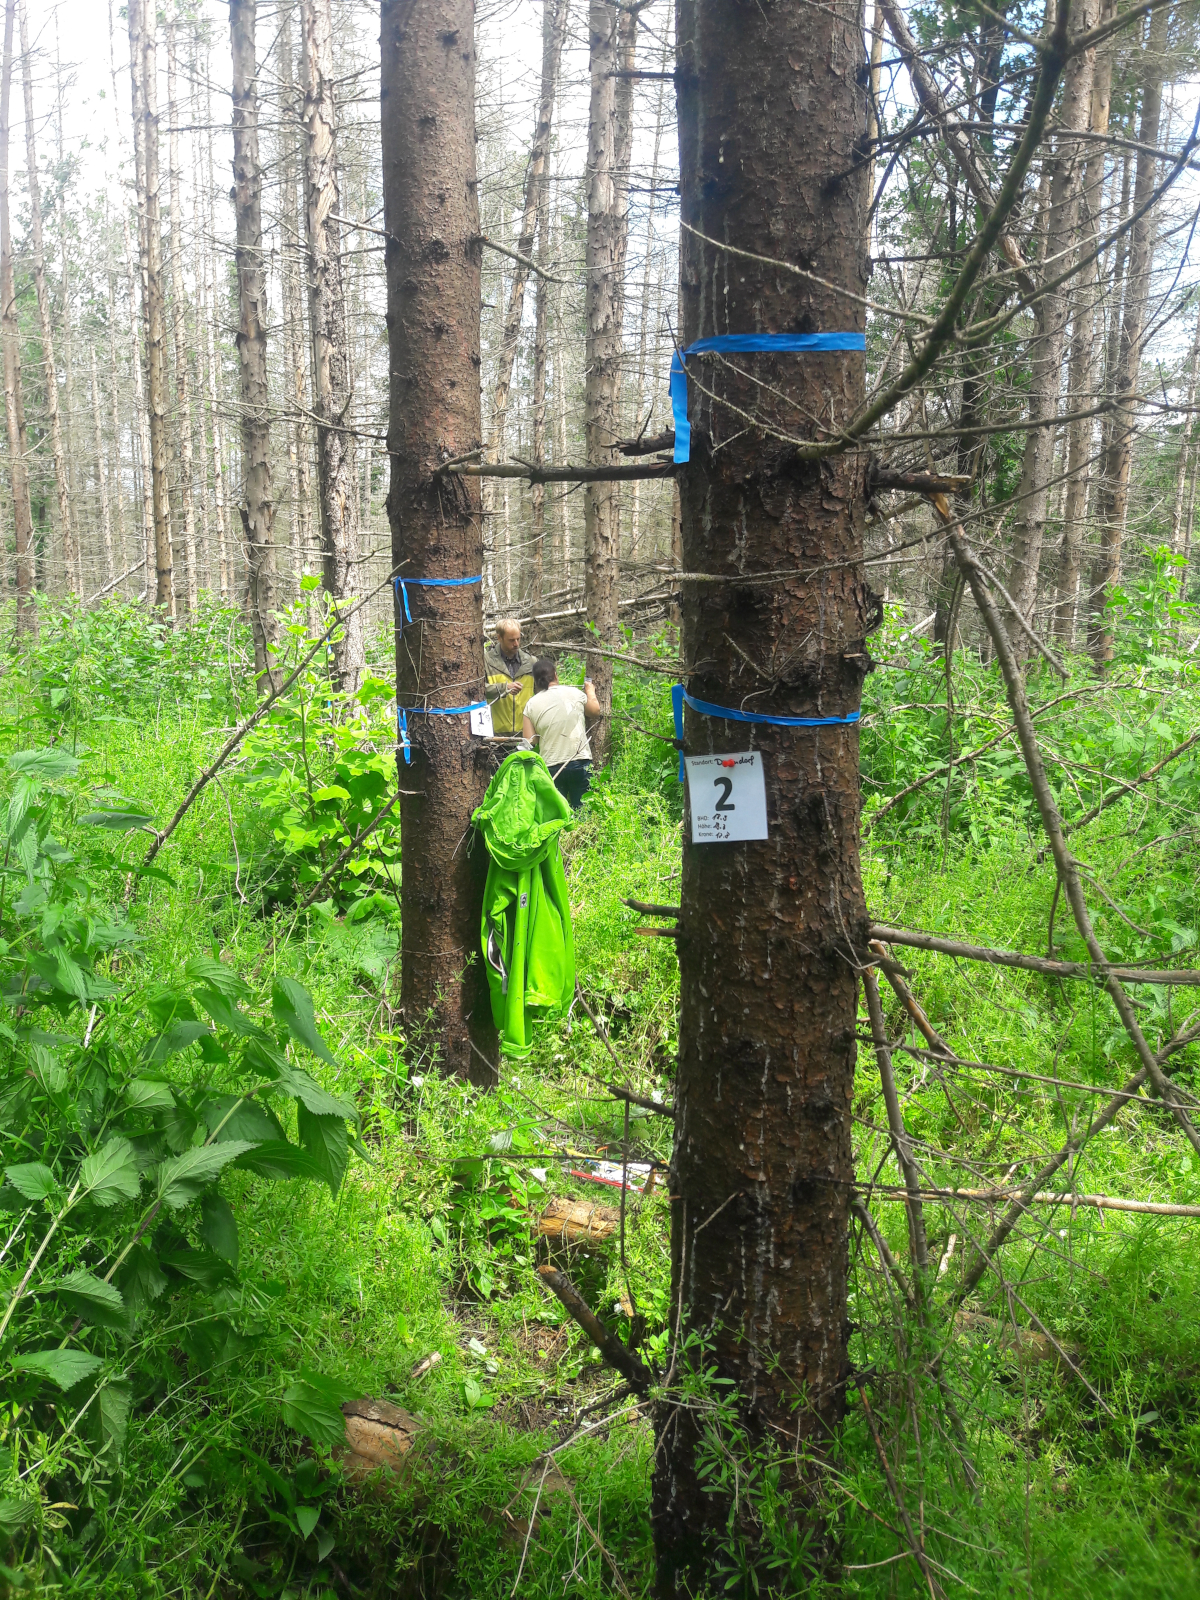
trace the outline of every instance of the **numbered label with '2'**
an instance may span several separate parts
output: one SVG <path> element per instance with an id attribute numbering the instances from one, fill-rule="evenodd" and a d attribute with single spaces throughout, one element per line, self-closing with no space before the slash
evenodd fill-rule
<path id="1" fill-rule="evenodd" d="M 760 752 L 685 757 L 691 816 L 691 841 L 697 844 L 766 839 L 768 835 L 764 771 Z"/>

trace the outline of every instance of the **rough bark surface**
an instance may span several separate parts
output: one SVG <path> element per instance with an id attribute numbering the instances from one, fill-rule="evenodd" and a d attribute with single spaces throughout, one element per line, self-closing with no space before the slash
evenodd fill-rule
<path id="1" fill-rule="evenodd" d="M 144 0 L 130 0 L 127 10 L 131 58 L 132 100 L 140 200 L 139 206 L 143 316 L 146 344 L 146 400 L 148 412 L 155 579 L 155 607 L 175 618 L 168 470 L 166 336 L 162 255 L 160 177 L 157 98 L 156 13 Z"/>
<path id="2" fill-rule="evenodd" d="M 614 445 L 620 434 L 618 407 L 622 355 L 623 277 L 627 242 L 627 174 L 617 172 L 620 146 L 629 147 L 620 130 L 617 73 L 621 64 L 621 12 L 611 0 L 589 0 L 590 94 L 587 169 L 588 214 L 586 243 L 584 432 L 588 465 L 614 465 L 621 459 Z M 613 482 L 597 482 L 584 487 L 584 570 L 586 619 L 599 645 L 608 652 L 616 650 L 619 537 L 617 491 Z M 594 758 L 601 765 L 608 756 L 613 665 L 611 655 L 588 654 L 585 661 L 605 718 L 590 733 Z"/>
<path id="3" fill-rule="evenodd" d="M 46 279 L 43 222 L 36 147 L 31 55 L 26 4 L 21 3 L 19 17 L 21 47 L 27 171 L 26 180 L 30 213 L 30 239 L 37 305 L 46 378 L 44 386 L 46 421 L 50 435 L 65 575 L 69 585 L 73 583 L 78 594 L 83 594 L 78 548 L 73 533 L 67 472 L 59 405 L 53 322 Z"/>
<path id="4" fill-rule="evenodd" d="M 353 489 L 355 469 L 355 435 L 347 429 L 352 392 L 339 225 L 336 126 L 333 83 L 331 0 L 301 0 L 301 20 L 303 32 L 306 226 L 314 411 L 317 421 L 317 455 L 323 584 L 337 615 L 349 609 L 359 570 L 358 524 Z M 350 614 L 333 646 L 333 676 L 337 687 L 347 694 L 356 694 L 365 666 L 364 612 Z"/>
<path id="5" fill-rule="evenodd" d="M 1052 476 L 1065 336 L 1069 317 L 1068 285 L 1042 294 L 1035 307 L 1037 334 L 1032 350 L 1029 409 L 1032 426 L 1027 430 L 1018 496 L 1019 518 L 1014 528 L 1008 587 L 1019 615 L 1033 625 Z M 1048 162 L 1049 198 L 1041 279 L 1049 282 L 1069 268 L 1077 242 L 1080 200 L 1084 170 L 1084 148 L 1074 134 L 1088 127 L 1095 65 L 1095 49 L 1073 55 L 1066 68 L 1058 114 L 1059 140 Z M 1097 24 L 1098 0 L 1082 0 L 1073 16 L 1073 32 L 1084 33 Z M 1023 635 L 1017 658 L 1024 661 L 1030 647 Z"/>
<path id="6" fill-rule="evenodd" d="M 18 635 L 29 635 L 36 629 L 36 613 L 32 604 L 34 547 L 29 483 L 26 426 L 22 390 L 19 336 L 13 265 L 9 187 L 12 67 L 15 0 L 6 0 L 2 76 L 0 83 L 0 337 L 3 343 L 3 380 L 11 486 L 14 504 L 14 542 Z"/>
<path id="7" fill-rule="evenodd" d="M 1100 514 L 1100 546 L 1091 572 L 1089 646 L 1096 669 L 1103 672 L 1113 657 L 1113 632 L 1104 614 L 1112 587 L 1120 576 L 1121 549 L 1128 503 L 1133 441 L 1138 415 L 1136 398 L 1149 293 L 1155 219 L 1152 213 L 1140 216 L 1131 229 L 1126 286 L 1114 395 L 1122 404 L 1112 418 L 1112 432 L 1103 464 L 1104 484 Z M 1151 13 L 1143 62 L 1144 76 L 1138 131 L 1138 150 L 1133 192 L 1134 215 L 1148 204 L 1158 176 L 1157 154 L 1169 12 L 1165 7 Z"/>
<path id="8" fill-rule="evenodd" d="M 257 0 L 229 0 L 233 83 L 233 159 L 236 238 L 235 256 L 239 299 L 239 328 L 236 340 L 239 360 L 243 481 L 240 511 L 248 573 L 247 605 L 253 638 L 256 674 L 261 689 L 272 687 L 272 648 L 278 639 L 275 587 L 274 513 L 270 456 L 270 407 L 267 366 L 266 293 L 261 217 L 262 179 L 259 146 L 255 25 Z"/>
<path id="9" fill-rule="evenodd" d="M 388 510 L 395 570 L 408 577 L 477 578 L 482 572 L 483 548 L 478 479 L 435 474 L 440 463 L 481 446 L 479 315 L 481 254 L 475 162 L 473 5 L 470 0 L 385 0 L 381 15 L 381 101 L 390 383 Z M 438 1068 L 486 1084 L 495 1081 L 496 1039 L 478 945 L 485 859 L 472 840 L 470 818 L 489 780 L 487 758 L 470 735 L 466 717 L 409 714 L 412 765 L 399 765 L 402 799 L 402 1006 L 409 1027 L 436 1049 Z M 413 620 L 397 636 L 397 699 L 405 708 L 461 706 L 481 697 L 484 681 L 481 584 L 409 588 Z"/>
<path id="10" fill-rule="evenodd" d="M 680 925 L 681 1031 L 675 1103 L 677 1133 L 671 1180 L 675 1367 L 700 1360 L 682 1341 L 699 1334 L 751 1443 L 778 1447 L 800 1520 L 814 1491 L 798 1455 L 822 1449 L 843 1411 L 847 1356 L 847 1249 L 856 986 L 852 952 L 868 945 L 859 860 L 858 732 L 851 726 L 800 730 L 724 723 L 688 712 L 684 735 L 688 752 L 763 751 L 770 837 L 762 842 L 696 846 L 685 834 Z M 865 391 L 862 355 L 828 353 L 701 362 L 691 387 L 692 461 L 681 477 L 683 568 L 729 574 L 727 586 L 683 584 L 683 650 L 693 695 L 719 704 L 787 715 L 843 716 L 858 709 L 875 603 L 862 574 L 864 463 L 852 454 L 812 466 L 701 391 L 699 385 L 784 432 L 814 415 L 832 432 L 853 414 Z M 678 15 L 681 212 L 684 223 L 741 249 L 787 260 L 862 295 L 866 284 L 866 66 L 861 19 L 855 12 L 684 0 Z M 680 344 L 721 332 L 861 330 L 862 311 L 830 292 L 712 248 L 683 233 Z M 707 1424 L 701 1410 L 664 1403 L 659 1412 L 653 1507 L 661 1595 L 684 1596 L 703 1586 L 715 1545 L 727 1540 L 731 1496 L 705 1487 L 698 1458 Z M 781 1581 L 765 1567 L 751 1503 L 739 1497 L 734 1531 L 765 1590 Z M 814 565 L 817 576 L 742 586 L 742 574 Z"/>

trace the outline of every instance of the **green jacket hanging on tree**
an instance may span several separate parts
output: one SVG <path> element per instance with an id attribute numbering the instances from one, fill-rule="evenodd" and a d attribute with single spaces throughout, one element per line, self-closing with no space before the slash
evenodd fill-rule
<path id="1" fill-rule="evenodd" d="M 495 775 L 473 820 L 480 826 L 490 857 L 484 900 L 481 932 L 494 1021 L 500 1033 L 502 1054 L 520 1058 L 530 1054 L 533 1021 L 564 1016 L 573 998 L 575 982 L 574 940 L 558 835 L 572 820 L 571 809 L 556 788 L 543 759 L 533 751 L 517 751 L 507 757 Z"/>

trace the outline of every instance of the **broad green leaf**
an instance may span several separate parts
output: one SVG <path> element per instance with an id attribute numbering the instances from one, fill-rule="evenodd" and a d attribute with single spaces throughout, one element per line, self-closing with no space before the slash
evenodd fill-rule
<path id="1" fill-rule="evenodd" d="M 312 1113 L 319 1116 L 337 1116 L 355 1123 L 359 1120 L 356 1108 L 348 1101 L 326 1091 L 301 1069 L 288 1065 L 280 1073 L 279 1088 L 302 1104 Z"/>
<path id="2" fill-rule="evenodd" d="M 210 1291 L 228 1283 L 236 1282 L 236 1277 L 229 1263 L 209 1250 L 180 1249 L 182 1250 L 163 1252 L 160 1257 L 162 1265 L 190 1282 Z"/>
<path id="3" fill-rule="evenodd" d="M 127 1329 L 129 1325 L 128 1313 L 122 1295 L 111 1283 L 105 1282 L 86 1270 L 79 1269 L 62 1279 L 49 1283 L 42 1292 L 60 1298 L 71 1312 L 87 1321 L 106 1328 Z"/>
<path id="4" fill-rule="evenodd" d="M 210 956 L 198 955 L 189 959 L 185 966 L 185 975 L 195 985 L 210 989 L 232 1000 L 241 1000 L 250 994 L 249 987 L 236 971 L 224 963 Z"/>
<path id="5" fill-rule="evenodd" d="M 295 1517 L 302 1538 L 306 1540 L 310 1537 L 315 1529 L 320 1518 L 320 1507 L 303 1505 L 296 1508 Z"/>
<path id="6" fill-rule="evenodd" d="M 109 1207 L 124 1199 L 135 1199 L 139 1193 L 140 1181 L 135 1154 L 129 1142 L 120 1136 L 113 1136 L 102 1148 L 85 1159 L 80 1168 L 79 1177 L 83 1192 L 101 1207 Z"/>
<path id="7" fill-rule="evenodd" d="M 35 1519 L 39 1503 L 36 1498 L 21 1499 L 5 1496 L 0 1498 L 0 1533 L 10 1538 Z"/>
<path id="8" fill-rule="evenodd" d="M 237 1159 L 237 1166 L 269 1179 L 286 1181 L 298 1177 L 324 1181 L 325 1174 L 309 1152 L 284 1140 L 264 1141 Z"/>
<path id="9" fill-rule="evenodd" d="M 188 1203 L 234 1159 L 255 1147 L 252 1143 L 242 1140 L 230 1140 L 211 1145 L 195 1147 L 159 1165 L 156 1172 L 159 1197 L 169 1207 L 177 1209 Z"/>
<path id="10" fill-rule="evenodd" d="M 80 765 L 79 760 L 71 755 L 65 749 L 57 747 L 13 752 L 7 759 L 8 768 L 15 772 L 36 774 L 44 778 L 52 779 L 75 775 Z"/>
<path id="11" fill-rule="evenodd" d="M 161 1270 L 154 1253 L 140 1240 L 129 1253 L 119 1275 L 119 1280 L 126 1302 L 131 1308 L 138 1309 L 151 1303 L 159 1297 L 168 1286 L 168 1279 Z"/>
<path id="12" fill-rule="evenodd" d="M 236 1003 L 215 989 L 204 988 L 195 990 L 195 999 L 218 1027 L 224 1028 L 240 1036 L 252 1039 L 268 1039 L 269 1035 L 257 1024 L 243 1014 Z"/>
<path id="13" fill-rule="evenodd" d="M 345 1441 L 345 1418 L 341 1408 L 342 1404 L 357 1397 L 358 1391 L 355 1386 L 302 1369 L 297 1381 L 285 1391 L 281 1403 L 284 1422 L 319 1445 L 338 1445 Z"/>
<path id="14" fill-rule="evenodd" d="M 212 1252 L 225 1261 L 236 1271 L 239 1254 L 237 1223 L 232 1209 L 226 1199 L 218 1193 L 210 1190 L 201 1197 L 201 1236 Z"/>
<path id="15" fill-rule="evenodd" d="M 314 1054 L 334 1066 L 337 1062 L 316 1027 L 312 999 L 304 987 L 289 977 L 278 977 L 272 986 L 272 1010 L 276 1019 L 286 1027 L 291 1035 Z"/>
<path id="16" fill-rule="evenodd" d="M 101 1450 L 110 1448 L 119 1456 L 124 1446 L 132 1402 L 132 1384 L 123 1378 L 106 1384 L 97 1401 Z"/>
<path id="17" fill-rule="evenodd" d="M 342 1115 L 313 1115 L 302 1101 L 298 1104 L 298 1132 L 302 1143 L 319 1167 L 332 1195 L 336 1196 L 347 1167 L 349 1154 L 349 1137 L 346 1123 Z"/>
<path id="18" fill-rule="evenodd" d="M 138 810 L 113 809 L 88 813 L 78 818 L 81 825 L 105 828 L 113 831 L 126 832 L 144 828 L 153 822 L 153 816 Z"/>
<path id="19" fill-rule="evenodd" d="M 347 800 L 351 798 L 349 791 L 339 785 L 331 785 L 314 790 L 312 796 L 313 801 L 318 803 L 333 800 Z"/>
<path id="20" fill-rule="evenodd" d="M 196 1021 L 179 1020 L 174 1022 L 154 1041 L 143 1049 L 142 1060 L 145 1065 L 158 1065 L 173 1055 L 187 1048 L 203 1037 L 210 1035 L 212 1031 L 207 1024 Z"/>
<path id="21" fill-rule="evenodd" d="M 164 1110 L 174 1110 L 176 1103 L 170 1086 L 166 1083 L 148 1078 L 135 1078 L 125 1085 L 123 1095 L 127 1103 L 132 1109 L 145 1111 Z"/>
<path id="22" fill-rule="evenodd" d="M 215 1095 L 205 1101 L 199 1111 L 215 1143 L 219 1145 L 234 1139 L 254 1143 L 286 1139 L 286 1135 L 283 1127 L 273 1111 L 258 1096 L 252 1099 L 231 1095 Z"/>
<path id="23" fill-rule="evenodd" d="M 59 1187 L 52 1171 L 43 1164 L 37 1162 L 6 1167 L 5 1175 L 9 1183 L 26 1199 L 32 1201 L 41 1201 L 49 1198 Z"/>
<path id="24" fill-rule="evenodd" d="M 18 1371 L 32 1373 L 50 1380 L 65 1391 L 92 1375 L 103 1365 L 100 1358 L 85 1351 L 67 1348 L 61 1349 L 52 1348 L 39 1351 L 23 1353 L 12 1358 L 12 1366 Z"/>

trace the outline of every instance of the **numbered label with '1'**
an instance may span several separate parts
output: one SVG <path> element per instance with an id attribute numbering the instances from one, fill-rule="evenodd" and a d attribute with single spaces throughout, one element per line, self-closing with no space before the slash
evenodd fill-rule
<path id="1" fill-rule="evenodd" d="M 768 835 L 764 771 L 760 752 L 685 757 L 691 816 L 691 841 L 697 844 L 765 839 Z"/>

